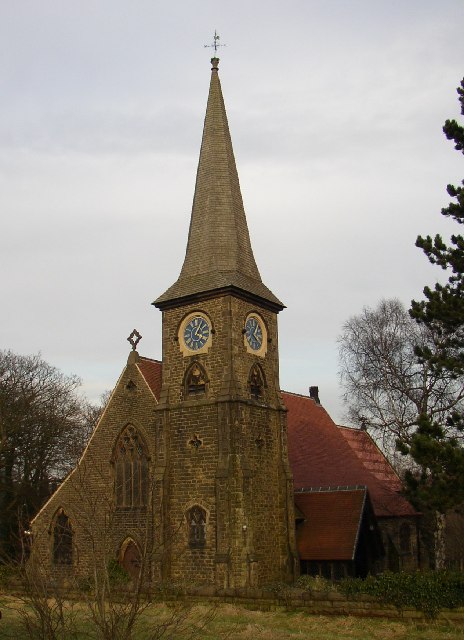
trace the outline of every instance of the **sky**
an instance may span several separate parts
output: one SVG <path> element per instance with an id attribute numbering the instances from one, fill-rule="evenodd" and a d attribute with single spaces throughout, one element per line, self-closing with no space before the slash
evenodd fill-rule
<path id="1" fill-rule="evenodd" d="M 345 422 L 338 375 L 338 338 L 345 320 L 385 298 L 397 297 L 407 306 L 442 275 L 414 245 L 417 234 L 455 233 L 455 225 L 439 214 L 449 201 L 445 186 L 463 178 L 462 157 L 441 132 L 446 118 L 460 118 L 456 89 L 464 73 L 463 0 L 255 0 L 213 1 L 103 0 L 0 0 L 0 347 L 23 355 L 37 353 L 66 373 L 81 376 L 84 392 L 93 402 L 116 382 L 131 349 L 126 339 L 134 327 L 144 336 L 137 350 L 143 355 L 161 360 L 161 313 L 150 304 L 177 279 L 184 258 L 210 74 L 211 41 L 216 28 L 221 38 L 220 75 L 252 244 L 263 281 L 288 307 L 279 315 L 280 380 L 282 389 L 307 394 L 309 386 L 318 385 L 321 402 L 337 422 Z"/>

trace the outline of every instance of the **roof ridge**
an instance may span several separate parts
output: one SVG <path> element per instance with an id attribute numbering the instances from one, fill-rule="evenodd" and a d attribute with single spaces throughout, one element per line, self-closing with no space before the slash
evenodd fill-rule
<path id="1" fill-rule="evenodd" d="M 301 394 L 295 392 L 287 391 L 283 389 L 280 389 L 281 393 L 283 393 L 294 396 L 301 397 L 305 398 L 309 400 L 313 400 L 309 395 Z M 320 406 L 322 405 L 317 405 Z"/>
<path id="2" fill-rule="evenodd" d="M 368 489 L 367 485 L 330 485 L 326 486 L 319 486 L 321 487 L 314 486 L 295 488 L 294 491 L 296 494 L 313 493 L 341 492 L 354 491 L 362 491 L 366 492 Z"/>
<path id="3" fill-rule="evenodd" d="M 139 354 L 139 358 L 145 360 L 146 360 L 157 363 L 162 365 L 162 360 L 157 360 L 157 359 L 146 357 L 148 356 L 143 356 Z"/>

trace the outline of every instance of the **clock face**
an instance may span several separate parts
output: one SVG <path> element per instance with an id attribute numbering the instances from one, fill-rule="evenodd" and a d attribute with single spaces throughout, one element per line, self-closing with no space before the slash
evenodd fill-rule
<path id="1" fill-rule="evenodd" d="M 193 316 L 184 327 L 183 339 L 185 344 L 189 350 L 197 351 L 203 347 L 208 341 L 210 334 L 210 328 L 206 319 L 201 316 Z"/>
<path id="2" fill-rule="evenodd" d="M 256 351 L 260 350 L 263 344 L 263 331 L 261 323 L 257 317 L 253 316 L 249 316 L 246 321 L 245 326 L 245 336 L 248 343 L 252 350 Z"/>

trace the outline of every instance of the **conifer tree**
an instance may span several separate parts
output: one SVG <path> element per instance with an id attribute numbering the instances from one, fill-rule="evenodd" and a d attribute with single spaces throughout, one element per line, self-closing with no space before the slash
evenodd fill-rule
<path id="1" fill-rule="evenodd" d="M 464 373 L 464 237 L 460 234 L 452 235 L 448 244 L 437 234 L 433 240 L 431 236 L 417 238 L 416 245 L 423 250 L 431 263 L 439 266 L 450 274 L 446 283 L 424 288 L 425 301 L 413 301 L 410 313 L 415 320 L 431 328 L 437 337 L 436 347 L 433 351 L 427 348 L 417 348 L 416 353 L 420 360 L 430 364 L 439 377 L 443 372 L 452 374 L 456 380 L 463 379 Z M 451 411 L 443 423 L 435 422 L 425 415 L 419 415 L 417 422 L 417 429 L 409 446 L 402 445 L 402 452 L 410 454 L 420 469 L 420 474 L 410 473 L 407 479 L 413 497 L 423 506 L 443 512 L 447 509 L 464 503 L 464 450 L 463 446 L 464 414 L 458 411 Z M 442 215 L 451 218 L 458 224 L 464 224 L 464 179 L 460 186 L 448 185 L 447 190 L 453 201 L 441 211 Z M 446 137 L 454 142 L 456 150 L 464 154 L 464 127 L 454 120 L 447 120 L 443 128 Z M 464 116 L 464 77 L 457 89 L 461 106 L 461 112 Z"/>

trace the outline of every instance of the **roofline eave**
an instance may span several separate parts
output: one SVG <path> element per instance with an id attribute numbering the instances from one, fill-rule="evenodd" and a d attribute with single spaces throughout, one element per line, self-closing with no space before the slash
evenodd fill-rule
<path id="1" fill-rule="evenodd" d="M 277 313 L 286 308 L 284 304 L 277 299 L 273 300 L 268 299 L 233 285 L 230 285 L 218 288 L 182 296 L 165 299 L 159 298 L 151 304 L 162 311 L 175 307 L 184 306 L 209 299 L 220 297 L 227 295 L 232 295 L 240 298 L 248 302 L 254 302 L 265 308 Z"/>

